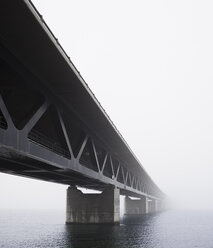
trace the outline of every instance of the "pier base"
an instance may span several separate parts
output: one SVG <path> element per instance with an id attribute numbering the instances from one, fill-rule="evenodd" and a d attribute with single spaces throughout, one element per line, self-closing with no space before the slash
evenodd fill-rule
<path id="1" fill-rule="evenodd" d="M 155 200 L 151 199 L 146 200 L 148 201 L 148 213 L 155 213 Z"/>
<path id="2" fill-rule="evenodd" d="M 132 199 L 127 196 L 126 198 L 125 196 L 125 215 L 138 215 L 147 214 L 148 212 L 148 206 L 147 197 L 145 196 L 143 196 L 139 199 Z"/>
<path id="3" fill-rule="evenodd" d="M 70 186 L 67 190 L 67 200 L 66 219 L 66 223 L 119 223 L 120 219 L 120 190 L 116 188 L 112 187 L 107 188 L 100 194 L 85 194 L 83 193 L 75 187 Z"/>
<path id="4" fill-rule="evenodd" d="M 155 200 L 155 212 L 160 212 L 161 210 L 161 201 L 159 200 Z"/>
<path id="5" fill-rule="evenodd" d="M 148 213 L 155 213 L 161 211 L 161 202 L 159 200 L 155 199 L 150 199 L 146 200 L 148 201 Z"/>

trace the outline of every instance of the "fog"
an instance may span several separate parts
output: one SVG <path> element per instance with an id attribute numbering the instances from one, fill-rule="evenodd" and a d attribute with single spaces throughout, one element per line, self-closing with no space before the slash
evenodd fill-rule
<path id="1" fill-rule="evenodd" d="M 176 1 L 110 0 L 106 1 L 90 0 L 63 0 L 59 1 L 47 0 L 34 0 L 33 2 L 69 56 L 116 126 L 147 171 L 156 183 L 170 198 L 175 206 L 180 208 L 213 209 L 213 182 L 212 178 L 213 170 L 213 118 L 212 114 L 213 98 L 213 33 L 212 29 L 213 19 L 212 11 L 213 7 L 213 1 Z M 0 174 L 0 208 L 65 208 L 65 186 L 17 177 L 8 175 Z"/>

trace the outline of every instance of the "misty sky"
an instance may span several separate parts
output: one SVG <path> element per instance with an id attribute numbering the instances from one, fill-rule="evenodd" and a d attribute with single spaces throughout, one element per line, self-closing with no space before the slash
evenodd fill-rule
<path id="1" fill-rule="evenodd" d="M 213 208 L 213 176 L 213 118 L 212 114 L 213 100 L 213 16 L 213 1 L 188 1 L 169 1 L 155 0 L 151 1 L 137 0 L 89 0 L 32 0 L 53 32 L 116 126 L 145 168 L 160 188 L 181 206 L 201 208 Z M 65 208 L 65 186 L 1 174 L 0 175 L 0 208 Z"/>

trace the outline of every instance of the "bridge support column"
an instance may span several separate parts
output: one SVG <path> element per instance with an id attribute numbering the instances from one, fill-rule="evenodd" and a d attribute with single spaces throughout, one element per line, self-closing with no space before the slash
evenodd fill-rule
<path id="1" fill-rule="evenodd" d="M 159 200 L 155 200 L 155 212 L 160 212 L 161 210 L 161 201 Z"/>
<path id="2" fill-rule="evenodd" d="M 66 223 L 119 223 L 120 219 L 120 190 L 116 188 L 110 187 L 106 189 L 100 194 L 84 194 L 79 190 L 75 187 L 70 186 L 67 190 L 67 200 L 66 219 Z"/>
<path id="3" fill-rule="evenodd" d="M 146 201 L 145 203 L 146 205 L 146 214 L 150 213 L 149 212 L 149 201 L 148 197 L 145 197 Z"/>
<path id="4" fill-rule="evenodd" d="M 157 212 L 157 200 L 153 199 L 149 199 L 147 200 L 148 202 L 148 213 L 153 213 Z"/>
<path id="5" fill-rule="evenodd" d="M 147 214 L 148 212 L 148 210 L 147 197 L 143 196 L 139 199 L 131 199 L 127 196 L 126 198 L 125 196 L 125 215 L 132 215 L 130 214 L 138 215 Z"/>

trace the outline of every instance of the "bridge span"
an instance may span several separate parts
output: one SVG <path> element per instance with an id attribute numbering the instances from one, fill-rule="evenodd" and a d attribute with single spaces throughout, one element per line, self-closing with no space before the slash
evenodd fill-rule
<path id="1" fill-rule="evenodd" d="M 126 195 L 126 214 L 143 214 L 162 210 L 165 196 L 147 173 L 108 116 L 47 25 L 32 3 L 27 0 L 5 0 L 0 3 L 0 133 L 0 171 L 6 173 L 68 185 L 67 196 L 67 223 L 74 222 L 119 222 L 119 194 Z M 99 190 L 103 194 L 84 194 L 77 190 L 76 186 Z M 128 197 L 137 197 L 141 200 L 133 200 Z"/>

